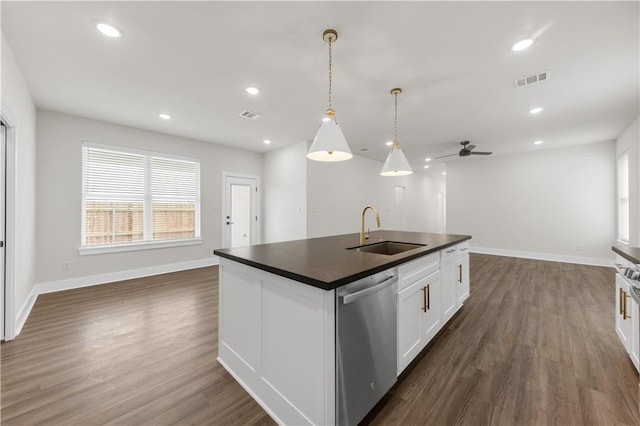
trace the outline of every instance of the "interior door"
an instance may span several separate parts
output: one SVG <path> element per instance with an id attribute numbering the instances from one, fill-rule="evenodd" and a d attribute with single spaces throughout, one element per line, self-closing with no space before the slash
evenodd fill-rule
<path id="1" fill-rule="evenodd" d="M 394 190 L 395 218 L 395 230 L 405 230 L 406 226 L 405 221 L 405 187 L 401 186 L 395 186 Z"/>
<path id="2" fill-rule="evenodd" d="M 224 195 L 222 224 L 223 228 L 223 248 L 248 246 L 255 244 L 259 241 L 258 234 L 259 230 L 258 223 L 258 178 L 255 176 L 225 174 L 223 181 L 224 186 L 223 191 Z"/>
<path id="3" fill-rule="evenodd" d="M 5 340 L 5 304 L 6 296 L 5 273 L 5 210 L 6 204 L 5 191 L 6 169 L 6 140 L 7 130 L 4 124 L 0 123 L 0 328 L 1 340 Z"/>

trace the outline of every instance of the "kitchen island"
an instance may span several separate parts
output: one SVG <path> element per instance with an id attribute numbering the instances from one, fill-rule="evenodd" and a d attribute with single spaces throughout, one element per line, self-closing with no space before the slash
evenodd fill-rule
<path id="1" fill-rule="evenodd" d="M 397 276 L 397 348 L 398 358 L 392 375 L 398 375 L 462 305 L 468 294 L 468 241 L 471 236 L 390 231 L 373 231 L 366 243 L 370 246 L 382 241 L 400 242 L 411 249 L 393 254 L 370 253 L 358 250 L 360 234 L 353 234 L 228 249 L 214 250 L 220 258 L 219 317 L 219 361 L 268 413 L 280 424 L 339 424 L 337 393 L 339 363 L 337 359 L 337 293 L 340 288 L 354 282 L 385 273 Z"/>

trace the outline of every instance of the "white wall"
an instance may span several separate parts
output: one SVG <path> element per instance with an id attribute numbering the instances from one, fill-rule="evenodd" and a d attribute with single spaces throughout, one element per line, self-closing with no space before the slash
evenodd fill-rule
<path id="1" fill-rule="evenodd" d="M 2 32 L 1 51 L 1 111 L 13 122 L 15 133 L 14 157 L 6 160 L 12 162 L 15 173 L 15 237 L 14 241 L 7 241 L 8 245 L 14 244 L 15 256 L 13 263 L 15 290 L 13 303 L 15 310 L 7 312 L 18 322 L 21 313 L 29 309 L 22 309 L 28 302 L 29 295 L 35 283 L 36 221 L 36 110 L 29 91 L 15 60 L 13 53 Z M 11 331 L 7 337 L 13 338 Z"/>
<path id="2" fill-rule="evenodd" d="M 630 222 L 630 237 L 629 242 L 630 246 L 640 247 L 640 129 L 640 116 L 623 132 L 616 142 L 616 156 L 626 151 L 629 153 L 629 170 L 630 180 L 629 184 L 630 198 L 629 212 Z"/>
<path id="3" fill-rule="evenodd" d="M 418 173 L 402 177 L 383 177 L 379 175 L 382 163 L 355 155 L 351 160 L 342 162 L 325 162 L 307 161 L 308 207 L 307 234 L 309 238 L 322 236 L 360 232 L 361 212 L 364 206 L 370 204 L 378 209 L 381 221 L 381 229 L 400 229 L 395 202 L 395 186 L 403 186 L 405 190 L 405 230 L 420 232 L 445 232 L 442 212 L 444 193 L 444 182 L 441 175 L 429 175 Z M 373 213 L 367 212 L 365 226 L 373 230 L 377 229 Z"/>
<path id="4" fill-rule="evenodd" d="M 43 110 L 39 110 L 37 124 L 37 164 L 38 168 L 37 191 L 37 282 L 43 283 L 74 279 L 95 275 L 145 268 L 161 267 L 162 265 L 211 259 L 213 249 L 221 247 L 221 171 L 260 175 L 262 170 L 262 158 L 260 154 L 223 147 L 217 145 L 160 134 Z M 201 245 L 80 256 L 77 251 L 81 241 L 81 147 L 83 141 L 136 148 L 151 151 L 199 158 L 201 162 L 201 234 L 204 241 Z M 63 262 L 69 263 L 69 270 L 63 270 Z"/>
<path id="5" fill-rule="evenodd" d="M 582 263 L 609 264 L 613 257 L 611 246 L 615 238 L 615 142 L 603 142 L 565 148 L 490 157 L 461 159 L 447 164 L 447 232 L 473 235 L 471 242 L 473 249 L 490 253 Z"/>
<path id="6" fill-rule="evenodd" d="M 306 238 L 307 216 L 307 161 L 306 157 L 307 143 L 303 142 L 265 153 L 263 157 L 263 189 L 262 194 L 263 210 L 263 242 L 267 243 L 300 239 Z"/>

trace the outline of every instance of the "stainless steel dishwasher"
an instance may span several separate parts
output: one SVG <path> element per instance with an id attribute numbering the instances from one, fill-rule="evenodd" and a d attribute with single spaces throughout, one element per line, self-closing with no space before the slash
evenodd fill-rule
<path id="1" fill-rule="evenodd" d="M 357 425 L 393 385 L 396 381 L 397 361 L 397 325 L 396 305 L 397 275 L 395 268 L 371 276 L 338 288 L 336 295 L 337 325 L 337 350 L 336 355 L 337 373 L 337 425 Z"/>

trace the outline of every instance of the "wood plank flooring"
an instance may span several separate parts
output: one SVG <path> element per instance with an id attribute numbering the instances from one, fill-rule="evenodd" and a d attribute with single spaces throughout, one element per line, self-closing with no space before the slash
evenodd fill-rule
<path id="1" fill-rule="evenodd" d="M 471 296 L 462 310 L 415 362 L 363 423 L 374 425 L 640 425 L 637 409 L 638 376 L 614 332 L 614 270 L 605 268 L 471 254 Z M 1 423 L 7 425 L 249 425 L 274 424 L 270 418 L 217 362 L 217 267 L 211 267 L 40 296 L 19 338 L 1 345 Z"/>

